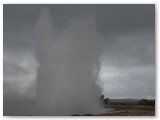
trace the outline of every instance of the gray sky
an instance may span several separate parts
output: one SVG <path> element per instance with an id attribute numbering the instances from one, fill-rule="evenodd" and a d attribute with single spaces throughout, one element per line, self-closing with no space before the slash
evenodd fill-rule
<path id="1" fill-rule="evenodd" d="M 34 39 L 34 35 L 33 31 L 39 15 L 42 8 L 49 6 L 50 13 L 54 20 L 54 26 L 56 26 L 56 32 L 63 30 L 67 26 L 69 21 L 71 18 L 84 17 L 90 15 L 96 15 L 96 25 L 97 31 L 100 37 L 99 41 L 103 43 L 103 51 L 101 57 L 102 61 L 101 66 L 100 79 L 104 88 L 103 93 L 106 96 L 112 98 L 155 98 L 155 5 L 141 5 L 3 5 L 4 25 L 4 54 L 3 58 L 4 62 L 4 98 L 19 98 L 28 97 L 26 98 L 32 99 L 35 93 L 34 94 L 36 76 L 36 72 L 38 65 L 34 55 L 34 47 L 36 43 Z"/>

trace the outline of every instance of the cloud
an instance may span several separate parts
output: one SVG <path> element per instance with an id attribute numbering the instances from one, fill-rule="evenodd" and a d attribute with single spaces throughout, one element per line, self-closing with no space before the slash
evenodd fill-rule
<path id="1" fill-rule="evenodd" d="M 131 70 L 127 69 L 124 69 L 125 74 L 119 74 L 119 72 L 115 71 L 113 71 L 114 76 L 107 76 L 107 75 L 103 78 L 104 82 L 104 88 L 105 86 L 104 92 L 107 97 L 116 98 L 147 98 L 148 96 L 152 96 L 153 99 L 155 96 L 155 78 L 153 73 L 154 69 L 153 66 L 148 67 L 150 68 L 146 67 L 150 70 L 146 70 L 148 71 L 144 70 L 147 68 L 137 68 L 135 69 L 136 71 Z M 142 72 L 140 71 L 143 70 Z M 120 75 L 117 75 L 118 74 Z"/>
<path id="2" fill-rule="evenodd" d="M 56 19 L 55 20 L 55 26 L 62 30 L 66 27 L 70 18 L 83 16 L 83 17 L 89 14 L 94 14 L 97 16 L 96 19 L 97 23 L 96 21 L 97 28 L 99 33 L 106 35 L 106 34 L 110 34 L 114 32 L 121 32 L 136 31 L 137 29 L 142 30 L 150 30 L 154 31 L 155 27 L 155 5 L 153 4 L 148 4 L 142 5 L 144 4 L 140 4 L 122 5 L 124 4 L 118 5 L 107 4 L 99 5 L 95 5 L 91 4 L 93 5 L 4 5 L 4 30 L 6 31 L 14 29 L 22 30 L 23 29 L 27 29 L 31 30 L 34 24 L 35 24 L 38 17 L 41 9 L 45 6 L 50 6 L 51 16 Z"/>
<path id="3" fill-rule="evenodd" d="M 152 73 L 149 78 L 149 72 L 145 72 L 146 75 L 140 76 L 145 80 L 145 76 L 148 82 L 141 82 L 147 85 L 152 85 L 151 91 L 155 90 L 154 89 L 154 84 L 155 80 L 153 75 L 156 73 L 152 72 L 151 71 L 154 71 L 155 63 L 155 11 L 155 4 L 148 5 L 144 5 L 139 5 L 49 5 L 51 13 L 51 17 L 55 18 L 54 21 L 54 25 L 59 32 L 66 28 L 69 22 L 70 18 L 84 17 L 89 14 L 96 14 L 96 24 L 97 32 L 103 37 L 104 41 L 100 41 L 104 46 L 102 66 L 104 68 L 111 68 L 104 72 L 104 74 L 109 71 L 112 71 L 107 74 L 107 77 L 110 76 L 124 77 L 126 81 L 129 76 L 132 77 L 134 83 L 134 74 L 137 80 L 141 72 L 142 69 L 147 68 L 147 66 L 152 66 L 150 71 Z M 4 81 L 18 81 L 14 83 L 16 84 L 6 83 L 15 86 L 21 86 L 23 80 L 29 86 L 28 82 L 31 78 L 34 72 L 36 64 L 35 60 L 31 59 L 33 55 L 31 51 L 34 50 L 34 44 L 36 43 L 33 38 L 33 28 L 38 18 L 40 11 L 45 5 L 4 5 L 4 59 Z M 110 83 L 110 80 L 103 83 L 106 85 L 116 84 L 117 86 L 120 85 L 124 90 L 129 89 L 125 86 L 132 84 L 127 82 L 116 82 Z M 137 73 L 133 72 L 125 72 L 134 67 L 135 71 L 139 71 Z M 109 87 L 105 85 L 106 89 L 106 94 L 108 94 Z M 123 92 L 127 95 L 132 95 L 129 93 Z M 142 95 L 144 90 L 142 90 Z M 7 55 L 7 59 L 5 58 Z M 18 89 L 14 87 L 12 88 Z"/>
<path id="4" fill-rule="evenodd" d="M 150 32 L 146 32 L 141 32 L 135 33 L 121 34 L 115 35 L 112 40 L 114 40 L 106 43 L 106 47 L 104 49 L 104 53 L 102 58 L 101 80 L 103 81 L 104 85 L 104 94 L 109 97 L 116 98 L 131 98 L 129 97 L 136 98 L 145 98 L 150 97 L 154 98 L 155 96 L 155 42 L 154 33 Z"/>
<path id="5" fill-rule="evenodd" d="M 103 57 L 106 61 L 108 61 L 102 64 L 108 65 L 107 64 L 111 65 L 124 67 L 127 66 L 132 66 L 136 65 L 137 66 L 142 65 L 146 65 L 155 64 L 155 36 L 154 32 L 146 31 L 139 31 L 135 32 L 122 34 L 116 34 L 112 35 L 105 39 L 110 39 L 108 40 L 103 40 L 107 43 L 105 43 L 103 49 L 104 47 L 103 54 L 102 53 Z"/>
<path id="6" fill-rule="evenodd" d="M 4 83 L 4 97 L 7 96 L 15 96 L 13 95 L 24 96 L 33 97 L 34 91 L 30 91 L 30 89 L 34 90 L 35 84 L 36 73 L 36 69 L 38 66 L 38 65 L 34 58 L 33 53 L 28 52 L 21 54 L 22 53 L 18 53 L 10 52 L 12 53 L 6 52 L 4 52 L 4 56 L 3 65 L 4 69 L 3 73 Z"/>

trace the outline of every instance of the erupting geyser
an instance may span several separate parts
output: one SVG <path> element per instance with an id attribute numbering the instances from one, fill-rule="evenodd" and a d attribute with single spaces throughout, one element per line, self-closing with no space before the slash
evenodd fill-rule
<path id="1" fill-rule="evenodd" d="M 50 16 L 48 10 L 49 9 L 44 8 L 41 13 L 39 19 L 35 28 L 35 33 L 37 41 L 36 59 L 39 63 L 37 82 L 36 111 L 35 115 L 69 115 L 76 114 L 95 113 L 99 113 L 102 108 L 100 102 L 100 98 L 101 90 L 96 83 L 97 82 L 98 72 L 99 67 L 98 64 L 98 60 L 100 52 L 100 47 L 98 43 L 98 38 L 95 23 L 94 17 L 80 18 L 74 18 L 70 20 L 69 25 L 65 29 L 60 32 L 56 33 L 54 28 L 53 21 Z"/>

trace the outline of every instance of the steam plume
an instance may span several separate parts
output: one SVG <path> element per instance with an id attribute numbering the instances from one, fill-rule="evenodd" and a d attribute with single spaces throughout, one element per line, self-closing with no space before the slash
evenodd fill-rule
<path id="1" fill-rule="evenodd" d="M 56 34 L 52 19 L 47 8 L 42 10 L 35 29 L 35 33 L 37 41 L 37 47 L 36 58 L 40 65 L 38 69 L 37 85 L 36 110 L 36 115 L 67 115 L 89 113 L 95 113 L 100 112 L 101 108 L 100 102 L 99 98 L 101 93 L 101 90 L 96 83 L 98 74 L 98 60 L 100 51 L 98 41 L 97 43 L 98 37 L 96 29 L 94 17 L 80 18 L 75 18 L 71 19 L 67 28 L 60 32 Z"/>

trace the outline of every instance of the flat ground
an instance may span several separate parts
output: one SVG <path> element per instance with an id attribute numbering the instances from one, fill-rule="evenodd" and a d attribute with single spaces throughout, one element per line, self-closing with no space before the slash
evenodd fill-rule
<path id="1" fill-rule="evenodd" d="M 121 106 L 113 105 L 111 107 L 111 105 L 106 107 L 111 108 L 109 111 L 103 114 L 98 114 L 101 116 L 155 116 L 155 107 L 151 106 Z"/>
<path id="2" fill-rule="evenodd" d="M 106 107 L 110 109 L 110 110 L 105 113 L 101 114 L 84 114 L 82 115 L 76 114 L 72 116 L 155 116 L 155 107 L 153 106 L 135 106 L 119 105 L 107 105 Z"/>

